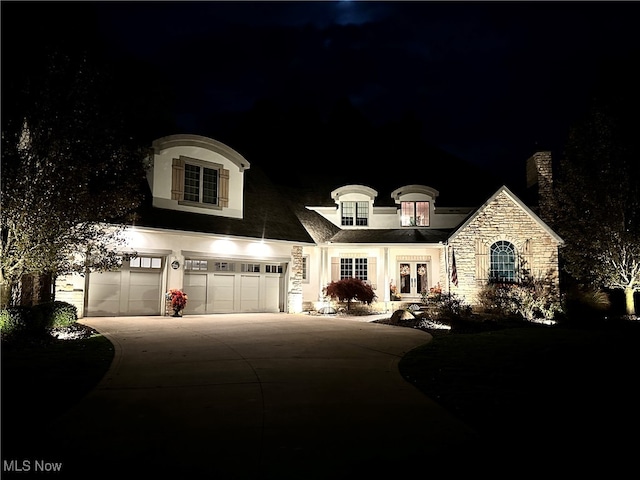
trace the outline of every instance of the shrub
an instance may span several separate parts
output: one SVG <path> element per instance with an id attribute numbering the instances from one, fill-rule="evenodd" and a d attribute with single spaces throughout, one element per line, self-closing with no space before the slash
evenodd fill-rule
<path id="1" fill-rule="evenodd" d="M 28 336 L 36 337 L 45 335 L 50 329 L 67 327 L 73 324 L 77 321 L 77 308 L 69 303 L 58 301 L 53 301 L 36 305 L 32 307 L 14 306 L 0 311 L 0 332 L 4 340 Z"/>
<path id="2" fill-rule="evenodd" d="M 538 278 L 527 277 L 520 283 L 491 283 L 482 288 L 478 296 L 479 304 L 488 312 L 508 316 L 517 315 L 527 320 L 533 320 L 537 318 L 552 319 L 558 314 L 562 312 L 560 297 L 557 287 L 551 276 L 547 276 Z"/>
<path id="3" fill-rule="evenodd" d="M 325 295 L 343 301 L 347 301 L 347 310 L 350 310 L 351 301 L 359 301 L 368 304 L 370 304 L 377 298 L 371 286 L 359 279 L 355 278 L 348 278 L 341 280 L 331 282 L 325 289 Z"/>
<path id="4" fill-rule="evenodd" d="M 3 339 L 7 339 L 23 335 L 27 333 L 31 322 L 30 319 L 32 315 L 31 309 L 27 307 L 15 306 L 13 307 L 9 307 L 0 311 L 0 333 Z"/>
<path id="5" fill-rule="evenodd" d="M 32 308 L 35 310 L 41 312 L 44 329 L 57 328 L 62 328 L 67 327 L 73 324 L 77 321 L 77 308 L 73 305 L 66 302 L 58 301 L 40 303 Z"/>
<path id="6" fill-rule="evenodd" d="M 423 304 L 427 304 L 431 302 L 431 303 L 439 301 L 443 293 L 442 288 L 439 282 L 428 290 L 424 289 L 421 292 L 421 300 Z"/>
<path id="7" fill-rule="evenodd" d="M 46 335 L 45 321 L 42 312 L 32 307 L 20 306 L 12 306 L 3 311 L 3 316 L 7 321 L 3 321 L 2 332 L 2 336 L 4 340 L 28 337 L 40 337 Z"/>
<path id="8" fill-rule="evenodd" d="M 611 310 L 612 304 L 609 294 L 601 290 L 580 286 L 573 286 L 567 289 L 565 300 L 565 305 L 566 313 L 573 319 L 604 319 Z"/>
<path id="9" fill-rule="evenodd" d="M 440 293 L 435 301 L 435 306 L 438 318 L 454 319 L 465 318 L 471 315 L 472 307 L 454 293 Z"/>

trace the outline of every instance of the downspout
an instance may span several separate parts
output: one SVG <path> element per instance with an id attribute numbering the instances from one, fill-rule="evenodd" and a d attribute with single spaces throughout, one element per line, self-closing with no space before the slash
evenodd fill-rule
<path id="1" fill-rule="evenodd" d="M 321 250 L 321 256 L 320 260 L 321 266 L 321 270 L 319 290 L 319 300 L 322 301 L 324 300 L 324 288 L 328 285 L 330 276 L 330 272 L 327 271 L 330 269 L 328 258 L 328 247 L 322 245 Z"/>
<path id="2" fill-rule="evenodd" d="M 448 241 L 443 241 L 445 242 L 439 242 L 444 246 L 445 254 L 445 273 L 447 280 L 447 293 L 451 293 L 450 289 L 450 285 L 451 279 L 449 262 L 448 257 Z"/>
<path id="3" fill-rule="evenodd" d="M 389 286 L 390 284 L 389 269 L 390 271 L 389 264 L 389 248 L 384 246 L 383 251 L 384 279 L 385 289 L 384 300 L 385 304 L 385 308 L 387 308 L 387 304 L 390 300 L 390 290 Z"/>

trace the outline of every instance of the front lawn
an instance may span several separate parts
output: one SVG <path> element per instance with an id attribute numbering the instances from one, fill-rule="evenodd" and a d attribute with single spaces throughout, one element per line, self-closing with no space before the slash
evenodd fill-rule
<path id="1" fill-rule="evenodd" d="M 69 409 L 98 384 L 107 371 L 113 359 L 114 353 L 113 344 L 103 336 L 94 334 L 85 338 L 63 340 L 51 337 L 17 343 L 2 343 L 2 458 L 16 458 L 31 453 L 31 445 L 37 440 L 38 432 L 45 428 L 49 421 Z"/>
<path id="2" fill-rule="evenodd" d="M 566 458 L 579 452 L 581 457 L 595 461 L 611 461 L 612 469 L 634 457 L 637 443 L 628 439 L 628 435 L 635 437 L 640 425 L 636 380 L 640 367 L 640 322 L 614 321 L 597 325 L 573 327 L 531 325 L 474 333 L 437 335 L 431 342 L 408 353 L 400 362 L 400 371 L 404 377 L 431 398 L 478 431 L 484 440 L 479 447 L 485 457 L 511 458 L 515 455 L 522 459 L 545 458 Z"/>

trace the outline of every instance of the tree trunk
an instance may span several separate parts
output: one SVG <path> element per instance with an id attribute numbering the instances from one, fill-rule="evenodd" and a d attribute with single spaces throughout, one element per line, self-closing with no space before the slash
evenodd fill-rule
<path id="1" fill-rule="evenodd" d="M 634 295 L 634 289 L 630 287 L 626 287 L 624 291 L 625 292 L 626 314 L 630 316 L 635 316 L 636 312 L 635 310 Z"/>
<path id="2" fill-rule="evenodd" d="M 25 307 L 29 307 L 33 306 L 33 299 L 34 295 L 33 291 L 34 285 L 34 274 L 23 274 L 19 281 L 19 289 L 14 300 L 15 304 L 21 306 Z"/>
<path id="3" fill-rule="evenodd" d="M 18 298 L 14 300 L 13 304 L 18 304 L 23 306 L 30 307 L 38 304 L 52 301 L 52 275 L 48 273 L 37 274 L 33 274 L 23 275 L 20 281 L 20 289 Z"/>
<path id="4" fill-rule="evenodd" d="M 4 309 L 11 306 L 11 297 L 12 285 L 7 281 L 3 281 L 0 285 L 0 308 Z"/>

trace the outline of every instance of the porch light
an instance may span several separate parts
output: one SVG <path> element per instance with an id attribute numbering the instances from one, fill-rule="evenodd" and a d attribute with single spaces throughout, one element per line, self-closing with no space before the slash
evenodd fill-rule
<path id="1" fill-rule="evenodd" d="M 136 229 L 136 227 L 127 227 L 122 234 L 122 238 L 126 241 L 127 246 L 134 245 L 138 248 L 145 245 L 144 238 L 144 234 Z"/>
<path id="2" fill-rule="evenodd" d="M 263 257 L 267 256 L 271 252 L 271 248 L 266 244 L 261 241 L 259 242 L 254 242 L 248 245 L 247 250 L 251 255 L 258 257 Z"/>
<path id="3" fill-rule="evenodd" d="M 217 239 L 212 242 L 211 246 L 211 250 L 216 253 L 225 254 L 234 254 L 237 250 L 237 244 L 229 239 Z"/>

